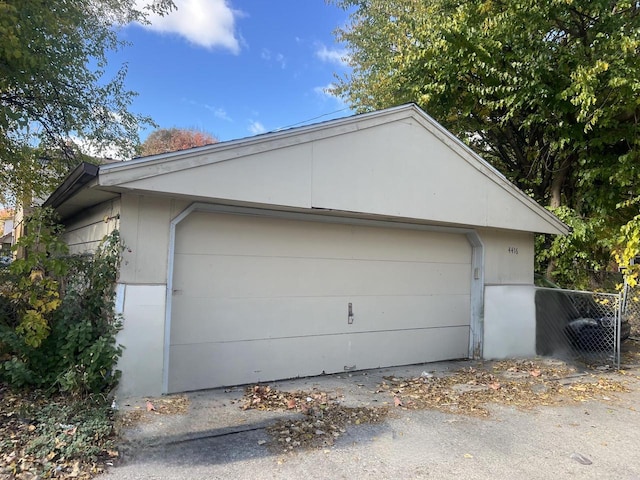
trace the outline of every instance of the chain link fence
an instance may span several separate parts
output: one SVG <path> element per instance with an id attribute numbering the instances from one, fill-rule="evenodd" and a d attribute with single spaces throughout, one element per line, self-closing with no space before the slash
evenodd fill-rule
<path id="1" fill-rule="evenodd" d="M 621 295 L 602 293 L 577 291 L 549 288 L 537 288 L 535 296 L 536 314 L 536 354 L 577 360 L 594 367 L 605 366 L 619 368 L 621 340 L 629 336 L 629 322 L 621 322 Z"/>
<path id="2" fill-rule="evenodd" d="M 623 294 L 622 318 L 630 324 L 631 335 L 635 337 L 640 337 L 640 284 L 632 287 L 625 283 Z"/>

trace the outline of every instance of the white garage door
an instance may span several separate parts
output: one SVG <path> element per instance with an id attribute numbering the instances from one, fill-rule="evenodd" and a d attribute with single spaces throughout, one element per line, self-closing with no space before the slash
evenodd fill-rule
<path id="1" fill-rule="evenodd" d="M 175 246 L 168 391 L 174 392 L 344 371 L 468 357 L 470 311 L 471 249 L 464 235 L 404 229 L 361 226 L 214 213 L 194 212 L 177 225 Z"/>

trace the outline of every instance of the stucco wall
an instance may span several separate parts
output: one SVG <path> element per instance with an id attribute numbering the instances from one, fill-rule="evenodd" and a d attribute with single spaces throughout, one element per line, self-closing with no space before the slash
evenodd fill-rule
<path id="1" fill-rule="evenodd" d="M 535 287 L 531 285 L 495 285 L 485 287 L 485 315 L 483 353 L 483 357 L 487 359 L 498 359 L 516 357 L 530 357 L 536 355 L 536 324 L 535 301 Z"/>
<path id="2" fill-rule="evenodd" d="M 88 252 L 94 252 L 106 235 L 110 234 L 115 229 L 119 229 L 120 209 L 120 199 L 119 198 L 96 205 L 69 219 L 65 223 L 65 231 L 63 237 L 73 255 Z"/>
<path id="3" fill-rule="evenodd" d="M 162 285 L 133 285 L 119 284 L 117 291 L 117 303 L 121 306 L 124 328 L 118 335 L 117 342 L 125 346 L 118 367 L 123 373 L 118 390 L 119 396 L 140 395 L 158 395 L 162 393 L 163 350 L 164 340 L 164 326 L 166 287 Z"/>
<path id="4" fill-rule="evenodd" d="M 121 237 L 125 247 L 120 276 L 120 282 L 128 284 L 162 284 L 166 285 L 170 221 L 186 207 L 188 203 L 162 197 L 130 195 L 122 194 L 122 217 L 120 227 Z"/>
<path id="5" fill-rule="evenodd" d="M 122 194 L 122 217 L 120 225 L 121 237 L 125 247 L 120 273 L 119 302 L 122 306 L 124 321 L 124 328 L 118 336 L 118 342 L 126 346 L 117 367 L 124 372 L 118 391 L 121 396 L 136 395 L 157 395 L 162 393 L 162 378 L 164 355 L 165 314 L 167 270 L 170 221 L 186 207 L 187 203 L 161 197 L 130 195 Z"/>
<path id="6" fill-rule="evenodd" d="M 479 233 L 485 248 L 485 266 L 484 279 L 485 285 L 528 284 L 533 284 L 534 252 L 534 233 L 492 229 L 479 229 Z"/>
<path id="7" fill-rule="evenodd" d="M 485 272 L 483 346 L 483 358 L 489 359 L 515 357 L 524 357 L 535 355 L 535 310 L 533 278 L 534 260 L 534 234 L 530 233 L 491 229 L 483 229 L 479 231 L 485 250 Z"/>

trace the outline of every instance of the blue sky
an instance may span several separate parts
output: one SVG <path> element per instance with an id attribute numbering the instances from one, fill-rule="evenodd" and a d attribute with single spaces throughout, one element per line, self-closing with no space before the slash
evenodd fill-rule
<path id="1" fill-rule="evenodd" d="M 353 114 L 344 102 L 322 91 L 335 81 L 334 74 L 344 75 L 348 70 L 344 62 L 344 49 L 334 41 L 333 29 L 346 23 L 348 13 L 322 0 L 173 0 L 178 9 L 165 18 L 152 18 L 152 26 L 129 25 L 120 30 L 120 37 L 132 44 L 111 56 L 110 61 L 114 68 L 125 62 L 128 66 L 126 88 L 138 92 L 131 111 L 151 116 L 161 127 L 197 128 L 212 133 L 221 141 L 244 137 L 288 127 L 301 122 L 310 123 Z M 143 140 L 149 131 L 141 133 Z"/>

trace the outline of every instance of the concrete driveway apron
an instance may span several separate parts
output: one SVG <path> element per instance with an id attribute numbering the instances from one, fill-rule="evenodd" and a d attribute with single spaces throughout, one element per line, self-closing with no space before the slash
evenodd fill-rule
<path id="1" fill-rule="evenodd" d="M 627 375 L 611 374 L 625 382 L 631 391 L 584 402 L 574 402 L 525 410 L 506 405 L 490 405 L 490 416 L 484 418 L 426 410 L 413 410 L 395 406 L 392 396 L 378 388 L 385 378 L 413 378 L 425 374 L 442 375 L 461 368 L 487 368 L 479 363 L 465 361 L 409 366 L 300 379 L 270 383 L 271 387 L 283 391 L 327 391 L 345 406 L 389 407 L 390 413 L 382 423 L 349 426 L 333 445 L 288 453 L 274 447 L 265 428 L 280 420 L 300 416 L 286 411 L 242 410 L 243 387 L 188 393 L 189 405 L 186 414 L 158 415 L 124 430 L 123 461 L 100 478 L 107 480 L 159 479 L 272 479 L 305 478 L 332 479 L 429 479 L 487 479 L 502 478 L 525 479 L 573 478 L 588 479 L 640 479 L 640 384 L 637 371 L 628 371 Z M 120 399 L 121 408 L 144 408 L 146 399 Z"/>

